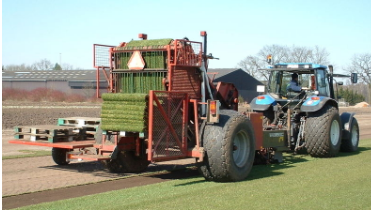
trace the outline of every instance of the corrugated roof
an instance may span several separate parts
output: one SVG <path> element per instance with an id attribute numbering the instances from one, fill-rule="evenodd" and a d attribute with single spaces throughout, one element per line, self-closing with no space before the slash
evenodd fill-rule
<path id="1" fill-rule="evenodd" d="M 3 69 L 2 74 L 3 81 L 6 79 L 15 81 L 36 80 L 50 80 L 59 81 L 80 80 L 95 80 L 96 78 L 96 70 L 46 70 L 24 71 L 8 71 L 4 70 Z M 100 78 L 104 78 L 102 74 Z"/>

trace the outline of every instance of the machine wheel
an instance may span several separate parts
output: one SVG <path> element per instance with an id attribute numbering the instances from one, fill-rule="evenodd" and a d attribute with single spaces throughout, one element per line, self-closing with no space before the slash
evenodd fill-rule
<path id="1" fill-rule="evenodd" d="M 356 118 L 354 118 L 353 117 L 351 127 L 350 125 L 349 135 L 347 139 L 343 139 L 342 142 L 341 146 L 340 151 L 345 152 L 354 152 L 358 150 L 359 138 L 359 127 Z"/>
<path id="2" fill-rule="evenodd" d="M 58 148 L 52 148 L 52 157 L 54 162 L 59 165 L 65 165 L 69 164 L 69 161 L 67 161 L 66 153 L 70 150 L 66 149 Z"/>
<path id="3" fill-rule="evenodd" d="M 305 130 L 305 136 L 307 152 L 314 157 L 332 157 L 337 155 L 339 151 L 341 143 L 341 136 L 342 132 L 340 122 L 340 117 L 337 109 L 330 105 L 325 105 L 322 109 L 316 112 L 309 113 L 306 123 Z"/>
<path id="4" fill-rule="evenodd" d="M 204 162 L 198 163 L 198 168 L 201 174 L 208 180 L 223 182 L 234 181 L 239 181 L 244 179 L 249 175 L 254 161 L 255 151 L 255 143 L 252 125 L 247 117 L 232 110 L 220 110 L 220 116 L 219 123 L 206 125 L 201 139 L 205 150 Z"/>
<path id="5" fill-rule="evenodd" d="M 102 161 L 104 165 L 106 165 L 109 171 L 115 173 L 137 173 L 142 172 L 146 170 L 150 162 L 148 161 L 146 156 L 135 156 L 135 153 L 132 151 L 121 151 L 118 155 L 116 159 L 106 160 L 107 161 Z"/>

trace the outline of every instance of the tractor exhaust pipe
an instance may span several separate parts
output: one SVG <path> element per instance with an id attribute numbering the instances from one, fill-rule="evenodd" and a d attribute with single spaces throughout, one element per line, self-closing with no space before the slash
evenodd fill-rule
<path id="1" fill-rule="evenodd" d="M 332 75 L 333 73 L 333 66 L 332 65 L 328 65 L 329 70 Z"/>
<path id="2" fill-rule="evenodd" d="M 334 89 L 333 82 L 334 81 L 333 78 L 333 67 L 332 65 L 328 65 L 329 70 L 330 74 L 329 80 L 330 84 L 329 86 L 330 88 L 330 97 L 334 99 L 335 99 Z"/>

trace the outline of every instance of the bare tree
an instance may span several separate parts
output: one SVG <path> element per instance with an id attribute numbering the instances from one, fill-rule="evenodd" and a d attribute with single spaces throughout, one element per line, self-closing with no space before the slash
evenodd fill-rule
<path id="1" fill-rule="evenodd" d="M 261 74 L 263 73 L 258 70 L 261 68 L 262 68 L 263 64 L 259 58 L 260 57 L 249 55 L 243 60 L 239 63 L 238 64 L 240 67 L 250 75 L 255 78 L 259 78 L 264 77 L 262 78 L 268 79 L 268 77 Z"/>
<path id="2" fill-rule="evenodd" d="M 250 55 L 238 63 L 238 66 L 243 69 L 252 76 L 256 78 L 263 78 L 268 81 L 267 73 L 259 69 L 267 66 L 266 59 L 268 55 L 272 55 L 272 64 L 280 63 L 295 62 L 307 62 L 321 64 L 328 63 L 328 58 L 329 54 L 325 48 L 321 48 L 317 46 L 315 48 L 301 47 L 292 46 L 292 49 L 286 46 L 274 44 L 265 46 L 254 56 Z"/>
<path id="3" fill-rule="evenodd" d="M 289 61 L 289 48 L 286 46 L 279 45 L 275 44 L 271 45 L 267 45 L 262 48 L 257 54 L 258 57 L 264 62 L 266 61 L 266 57 L 269 55 L 272 55 L 272 64 L 279 63 L 281 63 Z"/>
<path id="4" fill-rule="evenodd" d="M 369 103 L 371 100 L 371 53 L 366 53 L 362 54 L 354 54 L 351 60 L 351 64 L 344 68 L 343 69 L 347 71 L 349 74 L 353 73 L 357 73 L 359 77 L 360 80 L 368 86 L 368 96 L 366 96 Z"/>
<path id="5" fill-rule="evenodd" d="M 54 65 L 50 60 L 46 59 L 43 59 L 38 62 L 34 62 L 36 63 L 32 64 L 33 68 L 33 70 L 49 70 L 53 69 Z"/>
<path id="6" fill-rule="evenodd" d="M 312 49 L 305 47 L 301 47 L 293 46 L 291 50 L 290 49 L 289 57 L 288 57 L 290 62 L 297 62 L 299 63 L 310 62 L 310 59 L 312 55 Z"/>
<path id="7" fill-rule="evenodd" d="M 17 65 L 13 64 L 5 66 L 5 70 L 12 71 L 28 71 L 33 70 L 33 67 L 29 65 L 26 65 L 24 62 L 23 64 Z"/>
<path id="8" fill-rule="evenodd" d="M 73 65 L 67 63 L 63 63 L 61 67 L 62 67 L 62 70 L 74 70 L 73 67 Z"/>
<path id="9" fill-rule="evenodd" d="M 326 65 L 329 64 L 329 60 L 328 58 L 330 54 L 325 48 L 323 48 L 321 49 L 320 47 L 316 45 L 314 49 L 313 51 L 312 49 L 312 54 L 310 58 L 310 62 L 318 64 Z"/>

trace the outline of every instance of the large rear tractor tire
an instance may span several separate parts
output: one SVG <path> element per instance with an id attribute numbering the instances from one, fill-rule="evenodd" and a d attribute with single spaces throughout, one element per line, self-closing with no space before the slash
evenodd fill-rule
<path id="1" fill-rule="evenodd" d="M 201 137 L 202 143 L 205 150 L 205 154 L 204 161 L 197 164 L 199 170 L 206 180 L 221 182 L 240 181 L 245 179 L 249 175 L 254 161 L 255 151 L 255 142 L 252 125 L 246 116 L 232 110 L 221 110 L 219 122 L 218 124 L 207 124 Z"/>
<path id="2" fill-rule="evenodd" d="M 132 151 L 123 151 L 119 152 L 116 159 L 114 159 L 103 161 L 103 165 L 104 163 L 110 172 L 117 173 L 137 173 L 145 171 L 150 163 L 147 159 L 147 157 L 145 156 L 135 156 L 135 153 Z"/>
<path id="3" fill-rule="evenodd" d="M 71 150 L 67 149 L 57 148 L 52 148 L 52 157 L 54 162 L 59 165 L 65 165 L 69 164 L 69 161 L 67 161 L 67 152 Z"/>
<path id="4" fill-rule="evenodd" d="M 306 123 L 305 130 L 305 138 L 307 151 L 311 156 L 316 157 L 333 157 L 337 155 L 340 149 L 341 141 L 341 136 L 342 132 L 340 118 L 338 111 L 334 106 L 329 105 L 325 105 L 322 109 L 316 112 L 309 113 Z"/>
<path id="5" fill-rule="evenodd" d="M 343 139 L 342 142 L 340 150 L 342 152 L 355 152 L 358 150 L 359 138 L 359 127 L 356 118 L 354 118 L 353 117 L 352 122 L 350 125 L 349 134 L 347 139 Z"/>

